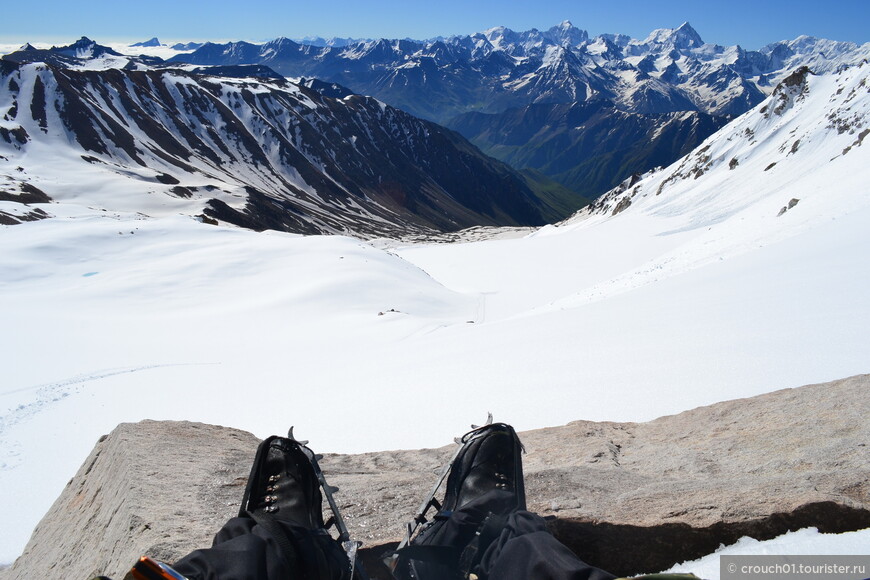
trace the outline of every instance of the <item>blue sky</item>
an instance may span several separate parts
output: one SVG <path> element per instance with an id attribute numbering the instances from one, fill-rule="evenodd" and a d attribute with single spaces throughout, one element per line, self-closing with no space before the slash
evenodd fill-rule
<path id="1" fill-rule="evenodd" d="M 643 39 L 652 29 L 677 27 L 688 20 L 705 41 L 725 45 L 739 44 L 748 49 L 758 49 L 768 43 L 804 35 L 862 43 L 870 41 L 870 0 L 831 0 L 824 2 L 801 0 L 732 0 L 726 3 L 694 0 L 552 0 L 519 3 L 514 0 L 251 0 L 244 2 L 236 0 L 123 2 L 100 0 L 81 2 L 46 0 L 35 5 L 22 2 L 7 2 L 0 25 L 0 42 L 47 42 L 66 43 L 84 35 L 102 42 L 146 40 L 157 35 L 163 42 L 194 40 L 266 40 L 282 36 L 297 38 L 307 36 L 371 38 L 429 38 L 441 35 L 466 34 L 502 25 L 515 30 L 546 29 L 566 19 L 593 35 L 604 33 L 621 33 Z"/>

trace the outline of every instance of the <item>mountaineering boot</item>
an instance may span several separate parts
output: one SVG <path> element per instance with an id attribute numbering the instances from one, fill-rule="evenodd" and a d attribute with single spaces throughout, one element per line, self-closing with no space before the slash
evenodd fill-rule
<path id="1" fill-rule="evenodd" d="M 444 499 L 434 520 L 426 525 L 407 547 L 400 549 L 393 574 L 400 580 L 418 579 L 429 580 L 434 578 L 448 580 L 467 578 L 489 544 L 499 533 L 510 514 L 526 508 L 525 492 L 521 460 L 522 446 L 513 428 L 503 422 L 478 428 L 468 433 L 459 440 L 462 446 L 451 463 Z"/>
<path id="2" fill-rule="evenodd" d="M 284 437 L 272 436 L 263 441 L 258 448 L 240 509 L 239 516 L 249 514 L 256 519 L 261 516 L 292 523 L 307 529 L 316 530 L 324 528 L 320 485 L 309 458 L 304 452 L 299 442 Z"/>
<path id="3" fill-rule="evenodd" d="M 317 456 L 301 442 L 294 439 L 290 437 L 271 436 L 259 444 L 239 512 L 239 517 L 250 517 L 273 537 L 289 565 L 293 577 L 303 580 L 348 580 L 352 570 L 342 546 L 326 531 L 323 517 L 321 483 L 315 470 Z"/>
<path id="4" fill-rule="evenodd" d="M 462 440 L 464 446 L 452 464 L 441 512 L 452 512 L 480 499 L 488 494 L 498 499 L 497 504 L 492 506 L 491 512 L 508 513 L 513 511 L 526 509 L 525 492 L 521 459 L 522 446 L 513 428 L 503 423 L 496 423 L 481 428 L 465 435 Z M 499 494 L 489 494 L 497 490 L 503 492 Z"/>
<path id="5" fill-rule="evenodd" d="M 195 550 L 170 566 L 144 557 L 134 566 L 126 580 L 172 580 L 230 578 L 237 580 L 335 580 L 367 580 L 364 569 L 358 565 L 355 574 L 349 555 L 338 540 L 332 537 L 324 525 L 321 489 L 335 511 L 333 519 L 340 520 L 332 495 L 336 489 L 326 485 L 315 454 L 302 442 L 294 439 L 292 427 L 287 437 L 271 436 L 258 446 L 237 517 L 232 518 L 216 533 L 211 547 Z M 344 527 L 342 537 L 349 536 Z M 357 544 L 346 540 L 355 549 Z"/>

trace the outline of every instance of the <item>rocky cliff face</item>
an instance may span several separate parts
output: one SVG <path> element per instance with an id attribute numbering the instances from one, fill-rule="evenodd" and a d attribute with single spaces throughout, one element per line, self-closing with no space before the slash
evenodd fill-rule
<path id="1" fill-rule="evenodd" d="M 749 399 L 725 402 L 640 424 L 578 421 L 564 426 L 520 433 L 527 452 L 524 458 L 529 508 L 547 518 L 555 534 L 585 560 L 620 574 L 659 570 L 707 553 L 744 535 L 762 539 L 811 525 L 826 533 L 870 528 L 870 428 L 866 421 L 870 407 L 870 374 L 828 383 L 780 391 Z M 58 577 L 85 578 L 99 572 L 120 578 L 141 553 L 170 561 L 210 543 L 212 534 L 237 511 L 257 442 L 253 435 L 228 428 L 189 423 L 147 421 L 137 424 L 123 424 L 101 440 L 35 531 L 22 557 L 0 576 L 3 580 Z M 342 487 L 337 499 L 354 537 L 363 541 L 371 576 L 385 577 L 376 560 L 399 539 L 404 525 L 434 480 L 437 469 L 450 456 L 453 446 L 437 449 L 326 456 L 321 463 L 331 484 Z"/>

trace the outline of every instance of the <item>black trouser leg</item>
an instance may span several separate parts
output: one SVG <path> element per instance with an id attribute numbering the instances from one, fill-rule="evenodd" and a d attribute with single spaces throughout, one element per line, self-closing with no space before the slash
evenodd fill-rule
<path id="1" fill-rule="evenodd" d="M 270 580 L 289 579 L 294 577 L 296 571 L 291 571 L 287 560 L 283 555 L 275 539 L 252 520 L 248 518 L 232 518 L 216 535 L 211 548 L 194 551 L 172 566 L 179 572 L 191 580 Z"/>
<path id="2" fill-rule="evenodd" d="M 516 511 L 492 518 L 490 508 L 497 507 L 501 491 L 494 491 L 448 515 L 440 513 L 431 527 L 426 530 L 401 555 L 396 576 L 401 579 L 432 580 L 460 580 L 470 572 L 485 580 L 613 580 L 615 576 L 585 563 L 551 534 L 543 518 L 528 511 Z"/>
<path id="3" fill-rule="evenodd" d="M 211 548 L 196 550 L 173 565 L 176 570 L 191 580 L 346 580 L 349 576 L 349 566 L 344 552 L 337 542 L 326 534 L 290 525 L 285 522 L 279 522 L 296 549 L 297 565 L 293 565 L 278 542 L 268 531 L 248 517 L 238 517 L 230 520 L 216 535 Z"/>
<path id="4" fill-rule="evenodd" d="M 544 519 L 528 511 L 519 511 L 510 515 L 502 532 L 487 548 L 481 560 L 481 567 L 486 577 L 492 580 L 611 580 L 616 576 L 585 563 L 551 534 L 547 528 Z"/>

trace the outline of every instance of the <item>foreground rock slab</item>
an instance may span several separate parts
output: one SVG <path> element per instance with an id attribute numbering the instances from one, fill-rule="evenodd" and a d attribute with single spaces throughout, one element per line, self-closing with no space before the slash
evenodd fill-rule
<path id="1" fill-rule="evenodd" d="M 520 434 L 527 452 L 524 458 L 529 509 L 547 517 L 556 536 L 586 560 L 621 575 L 654 571 L 706 554 L 747 534 L 761 540 L 810 525 L 828 533 L 870 528 L 870 423 L 870 374 L 833 382 L 779 391 L 757 397 L 720 403 L 645 423 L 605 423 L 582 421 Z M 141 553 L 171 562 L 195 548 L 209 546 L 214 532 L 237 511 L 258 440 L 247 432 L 196 423 L 144 421 L 121 425 L 102 439 L 36 529 L 23 555 L 0 576 L 4 580 L 32 578 L 87 578 L 99 572 L 120 579 Z M 324 456 L 321 464 L 331 484 L 341 487 L 337 499 L 354 538 L 363 540 L 370 576 L 387 578 L 378 558 L 399 540 L 404 526 L 454 449 L 453 445 L 435 449 Z"/>

